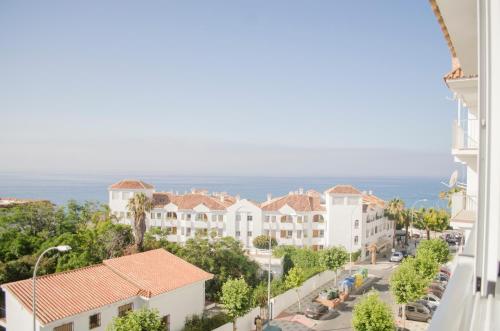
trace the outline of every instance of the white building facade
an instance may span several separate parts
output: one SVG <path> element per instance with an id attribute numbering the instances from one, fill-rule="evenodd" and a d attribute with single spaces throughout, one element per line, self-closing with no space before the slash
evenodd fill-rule
<path id="1" fill-rule="evenodd" d="M 107 260 L 102 264 L 60 273 L 38 277 L 37 283 L 37 308 L 36 331 L 105 331 L 115 317 L 122 316 L 130 311 L 143 308 L 156 309 L 169 331 L 180 331 L 184 326 L 186 317 L 203 312 L 205 304 L 205 281 L 211 279 L 212 275 L 161 249 Z M 11 283 L 1 285 L 6 294 L 6 317 L 4 327 L 9 331 L 33 331 L 31 279 Z"/>
<path id="2" fill-rule="evenodd" d="M 189 193 L 180 194 L 172 192 L 156 192 L 152 185 L 137 180 L 124 180 L 109 186 L 109 205 L 112 213 L 120 223 L 132 225 L 133 220 L 127 209 L 128 199 L 135 193 L 142 192 L 153 200 L 153 209 L 147 217 L 147 228 L 156 227 L 168 230 L 168 240 L 183 243 L 197 235 L 206 236 L 229 236 L 239 240 L 245 249 L 255 251 L 252 240 L 259 235 L 270 235 L 276 239 L 279 245 L 292 245 L 300 247 L 309 247 L 315 250 L 340 245 L 353 252 L 360 250 L 363 257 L 368 256 L 367 248 L 374 243 L 381 249 L 392 243 L 393 223 L 384 216 L 385 202 L 369 192 L 362 192 L 349 185 L 338 185 L 324 192 L 297 190 L 284 196 L 273 198 L 269 195 L 266 201 L 259 203 L 222 193 L 210 193 L 202 190 L 193 190 Z"/>

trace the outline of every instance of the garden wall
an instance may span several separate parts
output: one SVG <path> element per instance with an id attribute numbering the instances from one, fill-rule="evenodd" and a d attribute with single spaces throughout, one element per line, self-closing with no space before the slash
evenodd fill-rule
<path id="1" fill-rule="evenodd" d="M 334 271 L 325 271 L 312 277 L 305 281 L 299 290 L 300 297 L 302 298 L 306 296 L 311 292 L 328 282 L 334 279 L 335 275 Z M 291 305 L 296 302 L 297 298 L 296 292 L 293 288 L 271 299 L 273 306 L 273 318 L 275 318 Z M 254 318 L 260 314 L 260 308 L 256 307 L 244 316 L 237 320 L 237 331 L 247 331 L 254 330 Z M 228 323 L 212 331 L 232 331 L 232 323 Z"/>

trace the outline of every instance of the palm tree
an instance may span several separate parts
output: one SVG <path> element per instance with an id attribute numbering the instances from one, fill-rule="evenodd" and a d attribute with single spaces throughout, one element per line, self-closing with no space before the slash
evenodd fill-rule
<path id="1" fill-rule="evenodd" d="M 412 210 L 408 209 L 404 209 L 401 214 L 403 225 L 404 223 L 405 229 L 405 245 L 408 245 L 409 231 L 409 227 L 412 221 Z"/>
<path id="2" fill-rule="evenodd" d="M 398 223 L 402 223 L 403 219 L 403 215 L 402 215 L 405 208 L 405 204 L 403 200 L 399 198 L 394 198 L 388 202 L 386 209 L 386 213 L 389 219 L 394 221 L 393 243 L 393 247 L 395 247 L 396 233 L 396 226 Z"/>
<path id="3" fill-rule="evenodd" d="M 133 233 L 136 247 L 138 251 L 143 251 L 143 244 L 144 236 L 146 229 L 146 213 L 150 212 L 152 208 L 152 201 L 143 192 L 135 194 L 132 198 L 129 199 L 127 206 L 128 209 L 132 214 L 134 220 L 133 229 Z"/>
<path id="4" fill-rule="evenodd" d="M 441 191 L 439 194 L 439 198 L 443 200 L 447 200 L 448 202 L 448 207 L 451 207 L 452 201 L 452 196 L 456 193 L 461 192 L 464 190 L 461 188 L 456 186 L 451 188 L 447 191 Z"/>

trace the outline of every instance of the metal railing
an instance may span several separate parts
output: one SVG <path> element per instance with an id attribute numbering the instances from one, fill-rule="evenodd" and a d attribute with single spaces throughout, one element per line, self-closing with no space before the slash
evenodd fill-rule
<path id="1" fill-rule="evenodd" d="M 476 135 L 477 120 L 473 119 L 463 121 L 459 121 L 455 120 L 453 123 L 452 132 L 452 147 L 455 149 L 478 149 L 479 145 L 477 139 L 474 138 Z"/>

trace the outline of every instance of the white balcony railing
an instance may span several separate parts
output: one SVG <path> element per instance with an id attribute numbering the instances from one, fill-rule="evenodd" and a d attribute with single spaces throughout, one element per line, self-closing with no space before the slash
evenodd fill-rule
<path id="1" fill-rule="evenodd" d="M 453 124 L 452 131 L 452 149 L 464 149 L 473 150 L 478 149 L 478 140 L 475 138 L 476 134 L 477 120 L 473 119 L 463 121 L 459 121 L 455 120 Z"/>
<path id="2" fill-rule="evenodd" d="M 477 212 L 477 197 L 475 196 L 466 194 L 466 192 L 462 191 L 461 192 L 457 192 L 452 195 L 451 200 L 451 216 L 453 217 L 462 211 Z"/>

